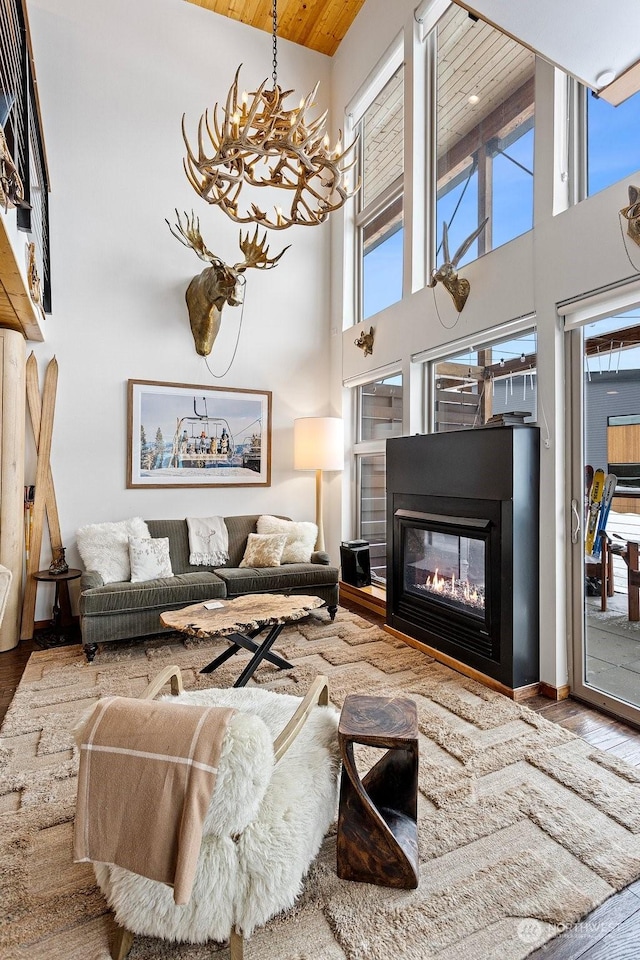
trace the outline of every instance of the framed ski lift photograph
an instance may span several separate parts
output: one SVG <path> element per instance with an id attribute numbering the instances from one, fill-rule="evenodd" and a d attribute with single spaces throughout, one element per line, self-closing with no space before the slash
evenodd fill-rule
<path id="1" fill-rule="evenodd" d="M 141 380 L 128 380 L 128 427 L 127 488 L 243 486 L 271 486 L 271 392 Z"/>

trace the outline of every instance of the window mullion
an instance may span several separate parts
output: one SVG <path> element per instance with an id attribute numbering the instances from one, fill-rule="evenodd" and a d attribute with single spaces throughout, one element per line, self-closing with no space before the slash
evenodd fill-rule
<path id="1" fill-rule="evenodd" d="M 361 210 L 356 216 L 355 221 L 356 227 L 359 227 L 375 218 L 403 194 L 403 177 L 399 176 Z"/>

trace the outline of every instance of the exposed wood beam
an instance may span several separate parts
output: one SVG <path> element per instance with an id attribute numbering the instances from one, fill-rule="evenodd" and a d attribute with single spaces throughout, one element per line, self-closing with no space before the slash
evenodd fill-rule
<path id="1" fill-rule="evenodd" d="M 599 91 L 599 97 L 616 107 L 640 90 L 640 59 L 606 87 Z"/>
<path id="2" fill-rule="evenodd" d="M 640 343 L 640 325 L 636 325 L 616 331 L 612 331 L 601 335 L 588 338 L 585 343 L 585 352 L 587 356 L 592 356 L 597 354 L 606 355 L 612 352 L 615 353 L 622 349 L 628 349 L 633 347 L 637 347 Z"/>
<path id="3" fill-rule="evenodd" d="M 507 136 L 530 116 L 534 107 L 534 81 L 533 76 L 515 92 L 502 104 L 480 122 L 438 160 L 437 171 L 438 189 L 460 172 L 467 163 L 469 158 L 490 140 L 496 137 L 503 138 Z"/>
<path id="4" fill-rule="evenodd" d="M 17 262 L 15 254 L 7 233 L 3 216 L 0 213 L 0 326 L 19 331 L 28 340 L 40 341 L 44 340 L 37 311 L 30 296 L 25 280 Z"/>
<path id="5" fill-rule="evenodd" d="M 484 368 L 480 366 L 453 362 L 445 362 L 436 363 L 435 372 L 436 377 L 449 377 L 458 378 L 464 380 L 482 380 Z"/>
<path id="6" fill-rule="evenodd" d="M 489 379 L 492 375 L 495 377 L 501 377 L 516 374 L 526 374 L 530 372 L 531 368 L 535 370 L 537 362 L 537 353 L 531 353 L 524 356 L 524 361 L 519 357 L 503 362 L 492 363 L 485 367 L 485 379 Z"/>

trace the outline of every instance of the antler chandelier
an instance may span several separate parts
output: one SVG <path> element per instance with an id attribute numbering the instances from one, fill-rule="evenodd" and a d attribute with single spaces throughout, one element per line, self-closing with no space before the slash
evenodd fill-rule
<path id="1" fill-rule="evenodd" d="M 187 152 L 184 162 L 185 172 L 194 190 L 210 204 L 219 206 L 231 219 L 239 223 L 254 222 L 270 229 L 284 229 L 294 225 L 315 225 L 324 222 L 330 213 L 338 209 L 357 191 L 359 183 L 351 191 L 347 176 L 357 159 L 349 159 L 355 147 L 355 140 L 343 151 L 340 132 L 332 150 L 326 130 L 327 110 L 315 120 L 308 119 L 308 113 L 314 106 L 318 86 L 293 109 L 286 109 L 283 102 L 293 91 L 283 91 L 277 82 L 277 0 L 273 0 L 273 86 L 268 90 L 266 78 L 255 92 L 238 97 L 240 64 L 219 117 L 218 103 L 214 105 L 212 119 L 208 110 L 199 120 L 197 153 L 192 150 L 187 137 L 183 115 L 182 130 Z M 281 201 L 274 204 L 272 215 L 253 202 L 241 210 L 240 199 L 244 185 L 274 188 L 280 192 Z"/>

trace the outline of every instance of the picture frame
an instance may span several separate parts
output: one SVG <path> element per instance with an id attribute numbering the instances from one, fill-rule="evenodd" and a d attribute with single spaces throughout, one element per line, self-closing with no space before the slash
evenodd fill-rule
<path id="1" fill-rule="evenodd" d="M 127 457 L 127 488 L 215 487 L 220 486 L 271 486 L 271 392 L 255 390 L 143 380 L 128 380 Z"/>

